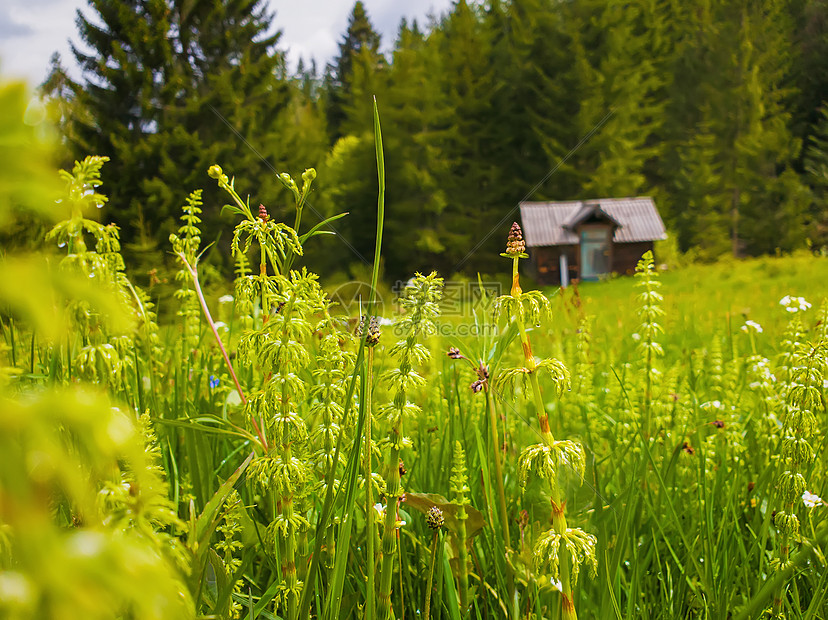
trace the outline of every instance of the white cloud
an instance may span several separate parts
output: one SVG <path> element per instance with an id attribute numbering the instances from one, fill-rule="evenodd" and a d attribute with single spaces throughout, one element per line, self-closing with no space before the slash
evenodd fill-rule
<path id="1" fill-rule="evenodd" d="M 0 19 L 14 25 L 14 32 L 0 31 L 0 73 L 5 78 L 12 77 L 26 79 L 34 86 L 44 80 L 47 74 L 51 55 L 56 51 L 66 58 L 69 54 L 68 38 L 75 35 L 74 19 L 75 11 L 81 4 L 74 0 L 5 0 Z"/>

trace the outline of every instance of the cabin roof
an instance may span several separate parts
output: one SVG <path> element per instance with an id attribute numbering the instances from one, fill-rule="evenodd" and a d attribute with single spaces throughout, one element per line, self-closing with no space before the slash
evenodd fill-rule
<path id="1" fill-rule="evenodd" d="M 559 202 L 521 202 L 520 207 L 524 236 L 528 247 L 564 245 L 577 245 L 580 241 L 576 230 L 578 225 L 590 219 L 605 219 L 615 226 L 613 241 L 617 243 L 630 243 L 646 241 L 662 240 L 667 238 L 665 227 L 651 197 L 636 197 L 634 198 L 604 198 L 591 200 Z"/>

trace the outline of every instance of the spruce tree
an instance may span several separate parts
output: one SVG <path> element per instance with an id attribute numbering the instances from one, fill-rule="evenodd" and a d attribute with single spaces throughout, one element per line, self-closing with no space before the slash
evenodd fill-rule
<path id="1" fill-rule="evenodd" d="M 451 121 L 452 111 L 436 77 L 441 61 L 416 22 L 409 26 L 404 19 L 399 28 L 385 93 L 382 97 L 385 141 L 389 155 L 386 168 L 388 209 L 387 230 L 391 243 L 386 254 L 389 273 L 404 275 L 409 271 L 411 248 L 418 254 L 419 269 L 447 273 L 457 258 L 456 248 L 468 247 L 471 238 L 470 231 L 452 227 L 446 212 L 449 207 L 440 179 L 445 177 L 446 163 L 442 156 L 440 146 L 443 134 Z"/>
<path id="2" fill-rule="evenodd" d="M 503 129 L 511 139 L 507 144 L 509 154 L 503 163 L 509 167 L 507 178 L 512 179 L 510 192 L 513 205 L 525 197 L 530 200 L 561 200 L 580 197 L 580 185 L 576 169 L 565 159 L 569 150 L 576 145 L 580 137 L 573 119 L 577 117 L 579 102 L 579 77 L 572 62 L 572 31 L 577 25 L 566 10 L 551 11 L 548 0 L 513 0 L 504 9 L 494 3 L 487 16 L 495 33 L 494 64 L 498 69 L 495 73 L 498 83 L 494 108 L 502 120 Z"/>
<path id="3" fill-rule="evenodd" d="M 493 272 L 496 268 L 498 228 L 508 228 L 508 222 L 503 220 L 504 210 L 515 205 L 508 205 L 506 170 L 501 169 L 504 163 L 502 141 L 506 127 L 498 127 L 494 106 L 497 67 L 493 65 L 493 31 L 484 22 L 482 9 L 459 0 L 441 22 L 438 30 L 429 37 L 429 45 L 435 45 L 437 54 L 442 60 L 438 72 L 440 87 L 448 107 L 453 113 L 440 140 L 442 154 L 445 164 L 443 176 L 438 179 L 446 194 L 447 207 L 444 218 L 446 228 L 466 237 L 450 247 L 451 268 Z"/>
<path id="4" fill-rule="evenodd" d="M 353 88 L 355 65 L 363 72 L 370 72 L 383 62 L 379 49 L 381 39 L 371 23 L 363 2 L 357 0 L 349 17 L 348 27 L 339 46 L 339 54 L 328 68 L 326 79 L 327 95 L 327 114 L 328 126 L 332 144 L 347 132 L 342 126 L 347 122 L 348 115 L 347 108 L 353 105 Z M 369 119 L 365 119 L 365 126 L 369 126 Z"/>
<path id="5" fill-rule="evenodd" d="M 727 3 L 703 2 L 676 10 L 673 21 L 681 35 L 671 70 L 677 77 L 670 92 L 667 125 L 672 131 L 661 170 L 672 199 L 671 221 L 681 224 L 679 231 L 682 250 L 702 242 L 708 250 L 725 247 L 725 239 L 733 255 L 789 250 L 804 243 L 804 224 L 808 197 L 798 176 L 791 169 L 799 150 L 799 143 L 792 134 L 791 93 L 786 84 L 795 55 L 792 45 L 792 23 L 784 0 L 765 0 L 756 3 L 744 1 Z M 698 178 L 698 147 L 702 136 L 706 136 L 707 170 L 715 171 Z M 688 189 L 694 184 L 705 191 Z"/>
<path id="6" fill-rule="evenodd" d="M 787 5 L 793 25 L 793 42 L 797 60 L 790 68 L 790 81 L 795 85 L 797 92 L 793 100 L 793 133 L 807 145 L 822 119 L 821 109 L 828 92 L 828 65 L 825 61 L 828 56 L 828 0 L 788 0 Z"/>
<path id="7" fill-rule="evenodd" d="M 580 136 L 591 136 L 572 158 L 582 176 L 582 198 L 633 196 L 651 191 L 645 170 L 649 161 L 659 156 L 659 148 L 653 137 L 664 121 L 664 100 L 659 96 L 665 78 L 656 68 L 662 53 L 662 33 L 664 22 L 655 4 L 648 1 L 596 0 L 575 5 L 570 18 L 578 27 L 573 42 L 574 63 L 579 79 L 580 107 L 575 120 Z"/>
<path id="8" fill-rule="evenodd" d="M 327 216 L 347 211 L 347 217 L 335 225 L 344 237 L 344 242 L 336 248 L 338 255 L 330 261 L 332 269 L 354 271 L 373 254 L 376 227 L 377 179 L 376 157 L 373 135 L 373 95 L 378 97 L 383 125 L 384 143 L 389 125 L 385 119 L 386 106 L 382 103 L 387 79 L 387 64 L 379 51 L 380 37 L 374 30 L 363 4 L 357 1 L 352 11 L 347 30 L 340 45 L 340 54 L 328 68 L 323 89 L 329 136 L 333 146 L 320 172 L 320 209 Z M 394 159 L 386 146 L 386 166 Z M 386 213 L 391 202 L 386 195 Z M 386 248 L 393 242 L 387 240 Z M 387 226 L 391 218 L 385 218 Z"/>
<path id="9" fill-rule="evenodd" d="M 282 54 L 275 49 L 280 33 L 272 31 L 272 19 L 262 0 L 209 1 L 191 4 L 182 0 L 89 0 L 89 14 L 78 11 L 77 24 L 81 42 L 71 48 L 83 75 L 79 81 L 70 80 L 56 67 L 50 82 L 63 85 L 61 94 L 71 101 L 62 124 L 73 158 L 92 153 L 110 157 L 110 200 L 101 217 L 122 227 L 128 256 L 134 260 L 149 251 L 148 261 L 157 260 L 156 252 L 163 249 L 183 200 L 194 187 L 205 186 L 205 233 L 211 240 L 219 236 L 218 209 L 223 201 L 206 181 L 206 168 L 217 161 L 236 172 L 237 187 L 264 202 L 274 199 L 277 185 L 269 165 L 259 154 L 265 136 L 273 137 L 280 112 L 287 106 L 288 95 Z"/>
<path id="10" fill-rule="evenodd" d="M 821 118 L 812 131 L 812 136 L 807 147 L 804 161 L 807 174 L 807 179 L 813 195 L 810 218 L 810 236 L 813 242 L 820 247 L 828 247 L 828 104 L 824 104 L 820 110 Z"/>

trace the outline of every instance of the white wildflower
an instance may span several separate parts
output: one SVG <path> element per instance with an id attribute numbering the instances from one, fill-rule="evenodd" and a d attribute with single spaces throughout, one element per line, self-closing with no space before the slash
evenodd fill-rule
<path id="1" fill-rule="evenodd" d="M 802 495 L 803 502 L 807 507 L 812 508 L 820 505 L 824 505 L 823 501 L 820 497 L 815 494 L 805 491 Z"/>
<path id="2" fill-rule="evenodd" d="M 758 333 L 762 333 L 763 329 L 761 325 L 754 321 L 750 320 L 746 320 L 745 324 L 741 328 L 742 331 L 746 333 L 752 330 Z"/>
<path id="3" fill-rule="evenodd" d="M 790 313 L 794 313 L 807 310 L 807 309 L 811 308 L 812 304 L 808 302 L 802 297 L 792 297 L 787 295 L 781 299 L 779 303 L 786 308 L 786 311 Z"/>
<path id="4" fill-rule="evenodd" d="M 233 303 L 234 299 L 235 298 L 231 295 L 227 294 L 219 298 L 219 300 L 218 300 L 220 304 L 226 304 Z"/>

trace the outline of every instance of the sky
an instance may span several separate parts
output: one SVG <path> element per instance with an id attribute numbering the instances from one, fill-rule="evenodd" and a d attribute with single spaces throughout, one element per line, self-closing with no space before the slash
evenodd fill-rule
<path id="1" fill-rule="evenodd" d="M 51 55 L 56 51 L 60 53 L 65 67 L 72 69 L 73 65 L 68 39 L 78 40 L 75 25 L 75 11 L 87 6 L 84 0 L 1 0 L 0 5 L 0 74 L 4 79 L 13 78 L 25 79 L 33 86 L 42 82 L 47 75 Z M 345 31 L 354 0 L 268 0 L 271 10 L 277 13 L 273 24 L 282 31 L 280 48 L 286 51 L 293 67 L 300 58 L 315 58 L 320 69 L 338 53 L 338 44 Z M 375 29 L 381 33 L 383 50 L 387 51 L 392 46 L 401 17 L 416 19 L 423 25 L 427 25 L 429 15 L 438 15 L 449 8 L 452 0 L 363 0 Z"/>

